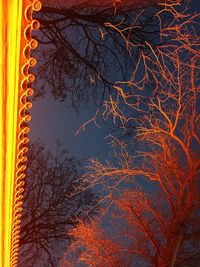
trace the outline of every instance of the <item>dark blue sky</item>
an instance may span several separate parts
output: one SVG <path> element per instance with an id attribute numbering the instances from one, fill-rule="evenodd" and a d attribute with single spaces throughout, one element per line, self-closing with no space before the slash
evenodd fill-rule
<path id="1" fill-rule="evenodd" d="M 90 108 L 83 107 L 78 114 L 71 108 L 67 107 L 65 102 L 59 103 L 61 102 L 54 100 L 52 96 L 47 96 L 43 99 L 41 99 L 34 102 L 31 112 L 32 119 L 30 125 L 31 131 L 29 136 L 31 140 L 40 138 L 45 147 L 51 151 L 55 151 L 57 140 L 61 141 L 63 144 L 63 148 L 67 149 L 67 150 L 71 156 L 75 156 L 79 159 L 86 159 L 89 157 L 98 157 L 101 159 L 105 159 L 108 155 L 108 149 L 107 142 L 104 137 L 108 136 L 103 128 L 98 128 L 92 123 L 87 127 L 85 131 L 75 136 L 75 133 L 84 122 L 91 118 L 94 113 Z M 192 0 L 192 11 L 195 12 L 200 10 L 200 0 Z"/>
<path id="2" fill-rule="evenodd" d="M 31 141 L 39 138 L 46 148 L 54 152 L 56 148 L 57 140 L 61 141 L 63 144 L 63 148 L 69 152 L 69 156 L 73 156 L 81 160 L 85 164 L 87 159 L 91 157 L 96 157 L 102 160 L 108 159 L 109 155 L 109 148 L 106 137 L 108 134 L 103 125 L 102 128 L 98 128 L 92 123 L 87 127 L 85 131 L 80 133 L 79 135 L 75 135 L 76 132 L 82 124 L 94 115 L 94 110 L 92 109 L 92 105 L 87 105 L 87 109 L 84 105 L 81 109 L 79 113 L 77 113 L 64 102 L 57 101 L 51 96 L 45 96 L 44 98 L 33 102 L 33 107 L 31 111 L 32 121 L 31 119 L 30 126 L 31 130 L 29 136 Z M 200 11 L 200 0 L 192 0 L 192 12 Z M 150 184 L 146 184 L 145 191 L 149 185 Z"/>
<path id="3" fill-rule="evenodd" d="M 63 143 L 63 147 L 68 150 L 69 154 L 76 157 L 80 159 L 84 159 L 90 157 L 105 157 L 107 153 L 107 147 L 105 138 L 106 134 L 102 128 L 97 128 L 94 124 L 90 124 L 85 131 L 75 136 L 76 132 L 85 120 L 86 121 L 92 116 L 92 112 L 83 108 L 78 114 L 71 108 L 67 107 L 65 102 L 59 103 L 61 102 L 54 100 L 51 96 L 47 97 L 34 102 L 33 107 L 31 112 L 32 118 L 30 125 L 31 130 L 30 135 L 31 140 L 39 138 L 44 143 L 45 147 L 54 151 L 56 147 L 57 139 Z"/>

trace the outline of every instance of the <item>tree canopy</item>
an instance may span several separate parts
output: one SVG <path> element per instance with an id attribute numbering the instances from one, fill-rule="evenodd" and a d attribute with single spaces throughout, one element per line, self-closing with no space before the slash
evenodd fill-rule
<path id="1" fill-rule="evenodd" d="M 69 219 L 66 234 L 70 241 L 62 262 L 63 266 L 103 266 L 107 267 L 128 266 L 197 266 L 200 260 L 199 233 L 200 210 L 199 185 L 199 156 L 200 140 L 199 133 L 200 127 L 199 104 L 199 44 L 198 27 L 199 14 L 189 14 L 188 9 L 188 1 L 169 0 L 165 1 L 108 1 L 102 4 L 98 1 L 61 2 L 57 5 L 47 1 L 37 16 L 41 24 L 40 32 L 36 37 L 40 44 L 40 48 L 37 53 L 40 58 L 38 66 L 38 96 L 43 96 L 46 90 L 50 90 L 54 97 L 61 101 L 69 99 L 74 107 L 93 99 L 96 105 L 96 112 L 92 119 L 82 125 L 82 130 L 90 122 L 96 122 L 99 115 L 106 121 L 111 119 L 122 134 L 122 138 L 114 136 L 110 137 L 114 160 L 101 162 L 97 159 L 90 159 L 88 166 L 88 172 L 81 176 L 74 176 L 74 169 L 67 169 L 75 179 L 74 187 L 71 183 L 67 185 L 68 195 L 72 202 L 65 203 L 66 207 L 73 202 L 72 217 L 64 217 Z M 77 209 L 90 210 L 99 204 L 99 212 L 95 218 L 84 220 L 81 215 L 77 217 Z M 89 191 L 89 200 L 92 189 L 97 190 L 100 200 L 88 203 L 88 198 L 79 206 L 78 192 L 84 195 Z M 77 219 L 75 224 L 71 220 L 74 212 Z M 55 192 L 50 197 L 62 197 Z"/>
<path id="2" fill-rule="evenodd" d="M 112 135 L 111 140 L 114 157 L 114 161 L 101 162 L 97 159 L 91 159 L 88 168 L 88 173 L 81 178 L 81 188 L 84 192 L 92 188 L 101 188 L 102 208 L 100 215 L 88 223 L 80 221 L 79 225 L 70 231 L 72 240 L 63 261 L 63 266 L 78 266 L 83 263 L 87 266 L 178 266 L 197 266 L 200 260 L 199 233 L 200 206 L 199 189 L 200 162 L 199 158 L 200 144 L 199 127 L 200 123 L 199 110 L 200 91 L 199 84 L 199 38 L 195 29 L 200 14 L 190 14 L 185 12 L 185 7 L 179 8 L 179 1 L 174 2 L 169 1 L 165 4 L 162 12 L 170 12 L 171 20 L 167 26 L 160 21 L 160 38 L 164 37 L 163 42 L 156 47 L 149 44 L 150 54 L 142 53 L 141 59 L 145 67 L 143 72 L 139 76 L 135 71 L 134 93 L 127 92 L 124 82 L 118 82 L 115 86 L 117 94 L 104 101 L 104 118 L 111 116 L 116 124 L 118 121 L 125 131 L 130 125 L 127 144 Z M 145 84 L 146 80 L 154 83 L 153 90 L 149 95 Z M 130 130 L 134 125 L 134 135 L 130 134 Z M 162 18 L 159 12 L 158 17 Z"/>
<path id="3" fill-rule="evenodd" d="M 80 167 L 78 161 L 74 158 L 70 157 L 62 148 L 60 143 L 58 143 L 55 155 L 45 150 L 43 146 L 38 140 L 29 145 L 26 181 L 24 195 L 23 209 L 21 225 L 21 231 L 19 247 L 19 257 L 18 266 L 22 267 L 43 266 L 57 266 L 66 248 L 70 241 L 68 231 L 76 225 L 79 218 L 86 220 L 97 212 L 97 196 L 90 192 L 77 193 L 73 195 L 78 184 L 76 182 L 80 176 Z"/>
<path id="4" fill-rule="evenodd" d="M 40 59 L 37 71 L 38 83 L 36 95 L 42 96 L 48 89 L 56 99 L 62 100 L 69 99 L 74 107 L 78 107 L 81 103 L 87 103 L 92 98 L 97 106 L 102 104 L 103 100 L 109 98 L 110 94 L 116 94 L 115 84 L 121 80 L 127 83 L 130 92 L 134 92 L 134 85 L 135 67 L 138 73 L 142 73 L 144 67 L 141 61 L 142 57 L 147 58 L 151 53 L 152 48 L 156 48 L 163 43 L 159 35 L 160 29 L 159 19 L 157 15 L 163 8 L 155 1 L 116 1 L 116 6 L 112 0 L 102 3 L 99 1 L 75 1 L 67 3 L 63 2 L 56 4 L 51 1 L 46 1 L 39 13 L 35 15 L 40 22 L 41 26 L 36 37 L 40 44 L 37 54 Z M 145 79 L 144 83 L 150 83 Z"/>

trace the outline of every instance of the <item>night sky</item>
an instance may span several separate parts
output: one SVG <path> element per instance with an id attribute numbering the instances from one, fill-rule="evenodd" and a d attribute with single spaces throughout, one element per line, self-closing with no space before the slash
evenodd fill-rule
<path id="1" fill-rule="evenodd" d="M 63 149 L 68 150 L 68 155 L 76 158 L 81 161 L 83 165 L 87 165 L 87 159 L 93 157 L 98 158 L 102 161 L 109 158 L 109 153 L 110 149 L 107 138 L 109 132 L 106 125 L 101 122 L 99 123 L 100 127 L 95 126 L 94 123 L 90 123 L 85 130 L 76 135 L 76 133 L 82 124 L 92 118 L 95 112 L 93 103 L 83 104 L 77 113 L 69 104 L 64 101 L 55 100 L 51 94 L 33 101 L 33 106 L 30 112 L 32 118 L 30 125 L 31 130 L 29 136 L 31 142 L 40 139 L 42 144 L 44 144 L 45 149 L 50 150 L 54 154 L 57 145 L 57 141 L 61 141 Z M 199 0 L 193 0 L 191 8 L 192 12 L 200 11 L 200 4 Z M 34 83 L 33 88 L 34 90 Z"/>
<path id="2" fill-rule="evenodd" d="M 77 135 L 75 135 L 77 131 L 82 124 L 93 116 L 94 112 L 92 108 L 92 104 L 87 106 L 83 106 L 78 113 L 75 111 L 64 102 L 60 102 L 55 100 L 52 96 L 45 96 L 45 98 L 34 101 L 33 106 L 31 113 L 32 119 L 30 125 L 31 130 L 29 136 L 31 141 L 40 138 L 40 139 L 47 149 L 49 149 L 53 152 L 56 147 L 57 139 L 63 143 L 63 148 L 67 149 L 70 155 L 77 157 L 79 159 L 86 159 L 89 157 L 98 157 L 101 159 L 105 158 L 108 154 L 108 150 L 107 141 L 104 139 L 107 135 L 107 131 L 105 131 L 104 126 L 98 128 L 92 123 L 87 127 L 85 131 Z M 192 8 L 193 12 L 200 10 L 199 0 L 192 0 Z M 33 86 L 34 89 L 34 83 Z"/>
<path id="3" fill-rule="evenodd" d="M 80 126 L 86 121 L 92 117 L 93 113 L 88 109 L 84 108 L 78 113 L 71 108 L 67 106 L 65 102 L 60 103 L 60 102 L 53 99 L 53 97 L 49 96 L 34 102 L 33 107 L 31 111 L 32 116 L 32 120 L 30 124 L 31 130 L 30 135 L 30 139 L 32 140 L 40 138 L 45 147 L 53 151 L 54 151 L 56 147 L 57 139 L 63 143 L 63 148 L 67 149 L 70 155 L 77 157 L 79 159 L 85 159 L 89 157 L 105 157 L 107 153 L 107 147 L 105 138 L 106 134 L 103 128 L 98 128 L 92 123 L 87 127 L 85 131 L 80 133 L 77 136 L 76 133 Z"/>

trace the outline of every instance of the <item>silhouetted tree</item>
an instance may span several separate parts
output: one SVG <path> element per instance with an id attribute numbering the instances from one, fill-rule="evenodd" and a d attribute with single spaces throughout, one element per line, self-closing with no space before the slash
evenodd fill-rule
<path id="1" fill-rule="evenodd" d="M 200 197 L 199 193 L 200 185 L 200 124 L 199 103 L 200 99 L 199 74 L 199 39 L 192 24 L 199 15 L 190 15 L 177 12 L 176 6 L 169 1 L 170 12 L 174 17 L 170 27 L 161 29 L 162 33 L 169 37 L 173 43 L 167 45 L 163 44 L 160 48 L 151 48 L 155 58 L 149 58 L 145 55 L 145 60 L 154 60 L 158 67 L 157 72 L 146 65 L 146 78 L 150 79 L 154 76 L 155 85 L 154 93 L 149 95 L 142 90 L 135 91 L 134 99 L 121 85 L 117 87 L 118 93 L 117 97 L 104 102 L 108 115 L 113 117 L 115 122 L 120 121 L 124 128 L 132 122 L 135 127 L 135 137 L 138 143 L 137 150 L 133 150 L 130 141 L 128 146 L 116 138 L 112 137 L 111 142 L 114 152 L 114 161 L 103 163 L 96 159 L 91 159 L 88 173 L 80 179 L 80 188 L 84 191 L 97 187 L 99 193 L 103 196 L 101 200 L 102 205 L 100 215 L 89 223 L 79 222 L 78 226 L 70 231 L 73 241 L 70 245 L 63 261 L 63 266 L 79 266 L 82 262 L 88 266 L 127 266 L 156 266 L 161 267 L 198 266 L 200 259 L 200 238 L 199 234 L 200 208 Z M 165 6 L 165 11 L 169 12 L 169 8 Z"/>
<path id="2" fill-rule="evenodd" d="M 45 92 L 50 90 L 54 97 L 60 100 L 70 98 L 74 107 L 78 107 L 80 103 L 87 103 L 91 98 L 96 102 L 97 106 L 102 104 L 103 100 L 109 98 L 110 93 L 116 95 L 116 90 L 115 86 L 118 81 L 124 81 L 128 86 L 128 90 L 133 92 L 134 88 L 134 72 L 136 67 L 138 72 L 143 73 L 145 67 L 140 57 L 151 57 L 152 53 L 152 47 L 155 48 L 164 43 L 160 35 L 160 25 L 158 15 L 168 5 L 162 5 L 156 0 L 143 0 L 103 1 L 75 1 L 59 1 L 56 5 L 54 1 L 48 1 L 44 2 L 41 11 L 35 15 L 40 22 L 41 26 L 36 37 L 39 42 L 40 46 L 36 52 L 39 59 L 38 66 L 36 71 L 38 83 L 36 94 L 38 96 L 43 96 Z M 153 86 L 146 79 L 143 83 L 148 83 L 148 87 Z M 164 18 L 168 21 L 170 13 Z"/>
<path id="3" fill-rule="evenodd" d="M 68 156 L 66 152 L 61 149 L 61 145 L 58 144 L 56 153 L 53 155 L 42 146 L 40 142 L 34 142 L 29 145 L 26 181 L 25 187 L 20 239 L 19 258 L 18 266 L 22 267 L 53 266 L 58 266 L 60 257 L 62 256 L 70 240 L 68 231 L 75 226 L 78 218 L 85 220 L 96 212 L 94 207 L 97 203 L 97 199 L 92 192 L 77 193 L 73 196 L 68 196 L 73 194 L 77 185 L 75 182 L 80 175 L 80 167 L 77 160 Z"/>

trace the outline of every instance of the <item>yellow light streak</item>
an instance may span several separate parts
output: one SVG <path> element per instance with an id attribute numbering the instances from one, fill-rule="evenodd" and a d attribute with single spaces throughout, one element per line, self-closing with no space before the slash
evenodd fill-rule
<path id="1" fill-rule="evenodd" d="M 25 174 L 24 175 L 26 156 L 25 158 L 26 147 L 22 146 L 28 139 L 27 137 L 28 127 L 22 123 L 31 117 L 26 115 L 26 109 L 31 107 L 26 96 L 30 95 L 31 91 L 27 86 L 27 80 L 33 77 L 26 71 L 26 73 L 21 73 L 21 69 L 25 72 L 31 64 L 35 63 L 34 59 L 30 59 L 30 54 L 31 44 L 35 42 L 29 37 L 26 36 L 26 27 L 31 26 L 33 10 L 39 10 L 41 6 L 40 2 L 36 0 L 32 1 L 18 0 L 1 0 L 0 3 L 0 267 L 5 267 L 16 266 L 17 258 L 19 235 L 19 227 L 21 212 L 23 187 Z M 25 46 L 30 46 L 28 55 L 23 55 L 22 51 Z"/>
<path id="2" fill-rule="evenodd" d="M 0 148 L 1 160 L 0 196 L 1 202 L 0 241 L 1 245 L 0 250 L 1 254 L 0 259 L 0 267 L 6 267 L 10 266 L 11 239 L 12 223 L 12 216 L 13 198 L 14 186 L 15 166 L 17 123 L 18 90 L 19 74 L 19 65 L 21 29 L 21 15 L 22 5 L 21 1 L 14 1 L 3 1 L 0 8 L 1 12 L 0 22 L 1 20 L 0 38 L 1 42 L 0 49 L 1 74 L 0 78 L 1 82 L 1 94 L 0 98 L 1 114 L 1 129 L 0 136 L 1 144 Z"/>

